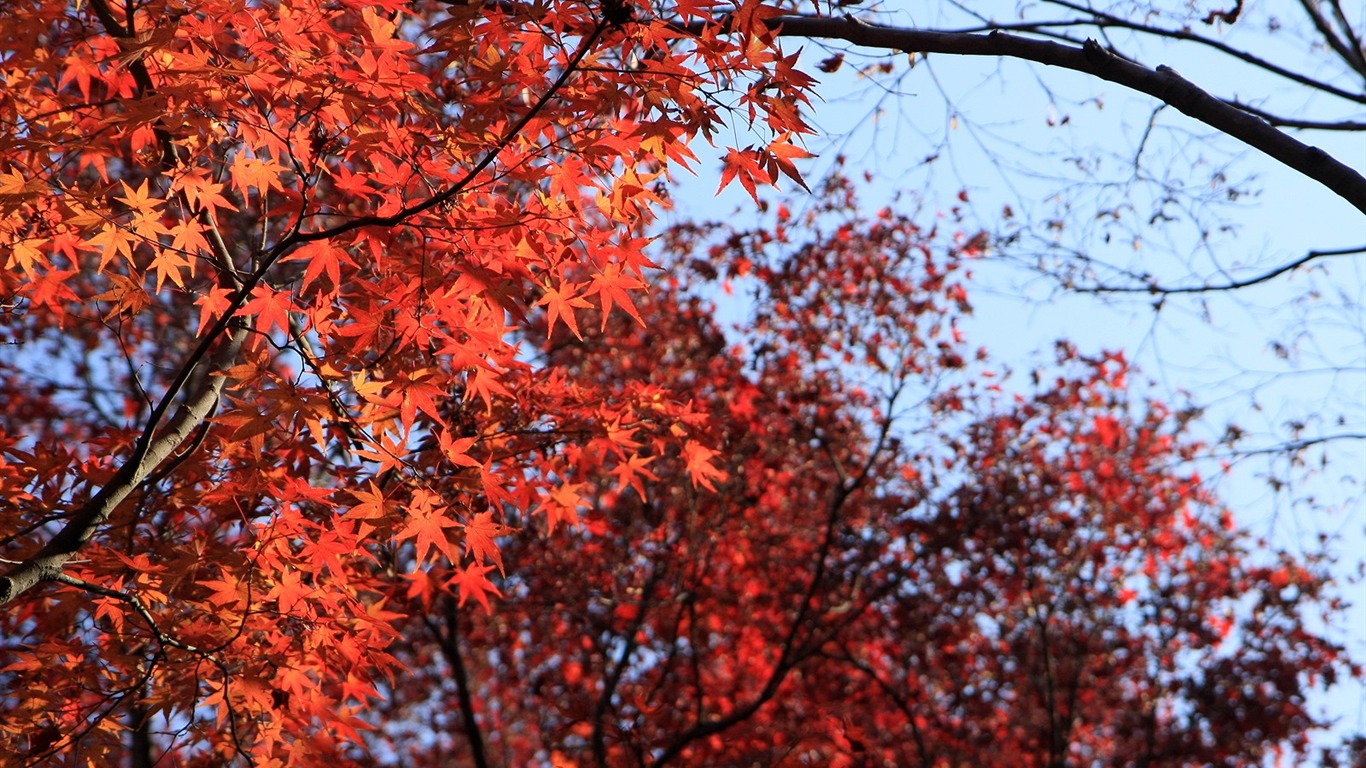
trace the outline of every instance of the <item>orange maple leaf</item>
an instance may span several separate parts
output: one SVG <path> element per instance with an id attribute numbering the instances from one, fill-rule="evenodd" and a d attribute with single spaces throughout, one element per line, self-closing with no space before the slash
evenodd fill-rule
<path id="1" fill-rule="evenodd" d="M 479 562 L 493 562 L 498 568 L 501 574 L 505 573 L 500 553 L 494 538 L 514 532 L 516 529 L 493 522 L 493 512 L 487 511 L 475 514 L 464 526 L 466 552 Z"/>
<path id="2" fill-rule="evenodd" d="M 183 273 L 187 270 L 192 276 L 194 269 L 194 265 L 178 248 L 156 248 L 151 266 L 156 275 L 155 286 L 156 292 L 160 292 L 167 277 L 178 287 L 185 288 Z"/>
<path id="3" fill-rule="evenodd" d="M 256 187 L 261 194 L 271 189 L 284 190 L 279 175 L 288 169 L 273 160 L 265 160 L 240 154 L 233 161 L 230 171 L 233 185 L 245 196 L 248 192 L 249 187 Z"/>
<path id="4" fill-rule="evenodd" d="M 119 201 L 123 202 L 140 216 L 150 216 L 156 214 L 158 208 L 164 201 L 150 197 L 149 182 L 145 178 L 136 190 L 125 182 L 120 182 L 126 193 L 124 197 L 115 197 Z"/>
<path id="5" fill-rule="evenodd" d="M 712 463 L 712 458 L 718 455 L 717 451 L 710 449 L 695 441 L 690 440 L 685 444 L 684 451 L 687 470 L 695 487 L 699 486 L 715 492 L 714 480 L 724 480 L 727 476 L 726 472 L 715 467 Z"/>
<path id="6" fill-rule="evenodd" d="M 562 319 L 577 338 L 583 339 L 574 312 L 575 307 L 592 307 L 591 303 L 579 296 L 575 295 L 575 286 L 571 283 L 564 283 L 559 287 L 547 285 L 541 299 L 536 302 L 537 306 L 543 305 L 547 307 L 548 323 L 548 331 L 553 331 L 557 319 Z"/>

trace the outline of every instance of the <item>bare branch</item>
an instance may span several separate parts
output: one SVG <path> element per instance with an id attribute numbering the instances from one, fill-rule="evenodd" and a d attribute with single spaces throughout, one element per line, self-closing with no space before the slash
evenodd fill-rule
<path id="1" fill-rule="evenodd" d="M 488 768 L 489 764 L 486 755 L 483 735 L 474 712 L 468 674 L 460 651 L 458 607 L 454 599 L 448 595 L 443 602 L 445 632 L 428 615 L 422 615 L 420 619 L 435 639 L 455 679 L 463 728 L 471 749 L 471 757 L 476 768 Z"/>
<path id="2" fill-rule="evenodd" d="M 1366 253 L 1366 245 L 1356 247 L 1323 251 L 1310 251 L 1302 257 L 1271 270 L 1252 277 L 1215 284 L 1208 283 L 1203 285 L 1174 287 L 1157 285 L 1121 287 L 1097 286 L 1076 288 L 1077 292 L 1094 294 L 1115 293 L 1185 294 L 1214 292 L 1232 290 L 1251 286 L 1268 281 L 1299 268 L 1312 261 L 1322 258 Z"/>
<path id="3" fill-rule="evenodd" d="M 952 55 L 1014 58 L 1077 71 L 1153 96 L 1195 119 L 1258 150 L 1324 186 L 1366 214 L 1366 177 L 1317 147 L 1306 144 L 1279 130 L 1262 118 L 1235 107 L 1205 91 L 1167 67 L 1148 68 L 1110 53 L 1091 39 L 1079 47 L 998 32 L 987 34 L 956 33 L 882 26 L 867 23 L 852 17 L 834 18 L 793 15 L 769 20 L 777 36 L 840 40 L 860 46 L 913 53 L 939 53 Z"/>
<path id="4" fill-rule="evenodd" d="M 1361 131 L 1366 130 L 1366 122 L 1346 120 L 1337 121 L 1321 120 L 1308 120 L 1281 116 L 1250 105 L 1236 99 L 1231 99 L 1226 102 L 1235 108 L 1261 118 L 1273 125 L 1279 127 L 1312 130 L 1337 131 Z"/>
<path id="5" fill-rule="evenodd" d="M 1197 34 L 1184 29 L 1170 29 L 1132 21 L 1065 0 L 1049 0 L 1053 4 L 1090 15 L 1094 18 L 1093 24 L 1099 29 L 1123 29 L 1164 39 L 1193 42 L 1237 59 L 1256 68 L 1348 101 L 1366 104 L 1366 96 L 1358 91 L 1349 91 L 1335 86 L 1328 82 L 1299 73 L 1216 39 Z"/>
<path id="6" fill-rule="evenodd" d="M 1360 50 L 1353 51 L 1349 43 L 1340 36 L 1329 21 L 1320 11 L 1318 0 L 1301 0 L 1301 5 L 1330 48 L 1349 66 L 1360 73 L 1363 68 L 1362 54 Z"/>

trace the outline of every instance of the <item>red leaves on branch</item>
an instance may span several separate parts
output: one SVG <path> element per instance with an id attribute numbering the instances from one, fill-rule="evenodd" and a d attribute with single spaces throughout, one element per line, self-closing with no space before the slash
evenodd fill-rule
<path id="1" fill-rule="evenodd" d="M 136 731 L 150 761 L 302 765 L 360 742 L 358 714 L 391 679 L 392 606 L 497 598 L 489 569 L 505 570 L 501 545 L 535 522 L 572 524 L 585 505 L 572 478 L 607 466 L 630 488 L 656 479 L 648 467 L 660 453 L 693 445 L 698 483 L 716 479 L 704 420 L 670 389 L 574 381 L 532 359 L 528 322 L 584 333 L 584 315 L 600 326 L 636 310 L 651 264 L 643 237 L 670 164 L 690 161 L 689 140 L 716 130 L 718 93 L 762 124 L 772 160 L 791 172 L 789 145 L 806 130 L 794 107 L 806 85 L 762 21 L 773 11 L 750 3 L 721 27 L 688 36 L 644 6 L 622 6 L 607 20 L 599 3 L 557 3 L 552 7 L 428 3 L 32 2 L 9 6 L 0 27 L 6 70 L 0 96 L 0 286 L 5 337 L 16 339 L 0 375 L 0 478 L 6 690 L 2 740 L 35 760 L 59 753 L 115 763 Z M 778 70 L 789 78 L 756 90 L 737 86 Z M 129 565 L 132 552 L 156 568 Z"/>
<path id="2" fill-rule="evenodd" d="M 1038 763 L 1148 753 L 1155 762 L 1256 760 L 1274 744 L 1303 745 L 1302 678 L 1334 674 L 1334 650 L 1295 621 L 1325 599 L 1313 562 L 1253 568 L 1197 480 L 1170 467 L 1194 454 L 1167 412 L 1125 405 L 1119 360 L 1088 361 L 1011 408 L 981 393 L 954 319 L 967 308 L 954 254 L 894 213 L 859 221 L 849 188 L 834 183 L 814 213 L 750 231 L 691 224 L 663 234 L 656 257 L 645 246 L 670 168 L 693 160 L 688 142 L 718 135 L 722 105 L 760 135 L 751 149 L 730 151 L 723 174 L 751 193 L 796 173 L 809 79 L 777 44 L 769 4 L 672 3 L 668 20 L 642 4 L 18 1 L 0 19 L 0 290 L 5 361 L 0 367 L 0 686 L 0 739 L 20 761 L 196 765 L 449 764 L 451 755 L 510 763 L 945 763 L 979 760 L 988 743 Z M 755 299 L 754 314 L 738 334 L 716 324 L 710 301 L 724 282 Z"/>
<path id="3" fill-rule="evenodd" d="M 965 306 L 956 254 L 896 214 L 859 221 L 848 188 L 835 183 L 803 223 L 804 240 L 718 225 L 681 225 L 669 230 L 664 265 L 675 283 L 638 299 L 644 325 L 619 316 L 579 339 L 561 328 L 549 334 L 547 366 L 576 382 L 628 386 L 642 378 L 691 402 L 692 440 L 654 451 L 647 475 L 610 456 L 601 464 L 569 463 L 581 524 L 551 537 L 517 536 L 502 546 L 510 574 L 490 615 L 456 611 L 456 598 L 407 624 L 395 652 L 407 663 L 413 699 L 389 698 L 374 714 L 376 743 L 420 766 L 482 748 L 521 764 L 549 754 L 555 764 L 824 765 L 937 765 L 1062 762 L 1259 765 L 1275 750 L 1303 751 L 1314 719 L 1304 706 L 1304 686 L 1341 672 L 1340 649 L 1300 627 L 1307 613 L 1333 605 L 1316 562 L 1255 565 L 1224 511 L 1185 466 L 1200 450 L 1182 434 L 1186 416 L 1127 398 L 1128 365 L 1118 353 L 1089 359 L 1062 344 L 1056 372 L 1011 400 L 981 378 L 954 322 Z M 440 748 L 418 747 L 420 727 L 403 716 L 444 683 L 440 706 L 474 713 L 438 736 Z M 754 302 L 734 335 L 716 324 L 712 305 L 727 274 Z M 698 476 L 702 457 L 723 474 Z"/>

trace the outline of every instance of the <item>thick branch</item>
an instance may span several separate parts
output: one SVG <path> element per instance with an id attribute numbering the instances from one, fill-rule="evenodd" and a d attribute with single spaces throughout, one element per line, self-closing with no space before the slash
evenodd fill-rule
<path id="1" fill-rule="evenodd" d="M 1366 177 L 1318 148 L 1305 144 L 1280 131 L 1262 119 L 1238 109 L 1204 91 L 1169 68 L 1160 66 L 1153 70 L 1113 55 L 1092 40 L 1078 47 L 997 32 L 981 34 L 930 31 L 872 25 L 850 17 L 834 18 L 788 16 L 770 20 L 778 36 L 841 40 L 855 45 L 908 52 L 1015 58 L 1081 72 L 1153 96 L 1197 120 L 1260 151 L 1326 187 L 1366 214 Z"/>
<path id="2" fill-rule="evenodd" d="M 1174 29 L 1136 22 L 1116 16 L 1067 0 L 1048 0 L 1052 3 L 1094 17 L 1090 23 L 1099 29 L 1126 29 L 1160 38 L 1193 42 L 1237 59 L 1258 69 L 1290 80 L 1306 87 L 1357 103 L 1366 103 L 1366 97 L 1360 93 L 1339 88 L 1324 80 L 1308 76 L 1273 63 L 1269 60 L 1232 46 L 1219 40 L 1194 33 L 1186 29 Z"/>
<path id="3" fill-rule="evenodd" d="M 469 742 L 474 768 L 488 768 L 489 764 L 486 756 L 483 735 L 474 712 L 469 678 L 460 650 L 457 604 L 449 595 L 444 601 L 444 618 L 447 629 L 443 632 L 432 619 L 425 615 L 420 618 L 436 640 L 444 658 L 450 667 L 456 683 L 460 712 L 465 734 Z"/>
<path id="4" fill-rule="evenodd" d="M 6 604 L 42 581 L 57 579 L 65 566 L 129 494 L 175 452 L 209 415 L 217 404 L 226 379 L 216 373 L 229 367 L 236 358 L 246 335 L 246 328 L 234 328 L 222 341 L 214 354 L 200 363 L 208 366 L 203 387 L 186 399 L 170 422 L 147 443 L 145 449 L 135 451 L 110 480 L 88 500 L 73 511 L 62 529 L 34 556 L 25 560 L 0 579 L 0 605 Z"/>
<path id="5" fill-rule="evenodd" d="M 120 24 L 104 0 L 92 0 L 91 7 L 108 34 L 115 39 L 125 54 L 128 70 L 137 84 L 139 96 L 147 96 L 155 92 L 154 83 L 138 48 L 133 15 L 129 14 L 125 25 Z M 170 170 L 177 166 L 179 162 L 173 139 L 162 120 L 158 119 L 152 128 L 161 152 L 161 161 L 164 170 Z"/>
<path id="6" fill-rule="evenodd" d="M 196 429 L 201 429 L 219 401 L 226 380 L 217 374 L 235 363 L 247 333 L 244 327 L 229 328 L 232 312 L 228 312 L 209 332 L 183 366 L 150 415 L 128 458 L 112 478 L 89 499 L 70 513 L 64 526 L 37 554 L 14 567 L 0 582 L 0 605 L 4 605 L 42 581 L 62 578 L 62 569 L 133 490 L 156 473 Z M 251 288 L 243 288 L 231 262 L 231 254 L 210 216 L 201 209 L 195 213 L 208 225 L 223 284 L 238 288 L 242 300 Z M 130 14 L 126 26 L 119 23 L 104 0 L 95 0 L 90 6 L 109 34 L 122 42 L 134 40 L 133 18 Z M 174 143 L 168 131 L 159 121 L 154 129 L 162 150 L 162 164 L 166 170 L 178 165 Z M 140 57 L 134 57 L 128 65 L 142 95 L 154 92 L 152 79 Z M 197 371 L 204 385 L 186 397 L 163 429 L 161 422 Z M 163 473 L 185 459 L 182 454 Z M 208 354 L 212 344 L 218 344 L 215 352 Z"/>

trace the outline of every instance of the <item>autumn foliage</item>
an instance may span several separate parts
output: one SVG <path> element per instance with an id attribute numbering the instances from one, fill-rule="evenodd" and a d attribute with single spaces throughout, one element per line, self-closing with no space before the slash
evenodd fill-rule
<path id="1" fill-rule="evenodd" d="M 1315 565 L 1283 558 L 1251 563 L 1245 540 L 1196 475 L 1181 469 L 1200 449 L 1182 433 L 1188 416 L 1128 399 L 1124 357 L 1087 358 L 1060 344 L 1055 375 L 1039 373 L 1020 395 L 1006 395 L 967 345 L 953 322 L 965 309 L 958 250 L 889 211 L 870 221 L 855 218 L 847 187 L 836 185 L 826 203 L 794 223 L 783 208 L 769 227 L 741 232 L 722 225 L 677 227 L 667 239 L 667 280 L 637 305 L 647 323 L 620 316 L 580 339 L 561 329 L 544 342 L 546 366 L 607 387 L 642 378 L 688 396 L 723 476 L 690 483 L 686 450 L 656 444 L 643 468 L 627 462 L 570 476 L 581 524 L 551 536 L 534 514 L 501 548 L 510 573 L 487 610 L 457 589 L 420 597 L 393 650 L 406 667 L 403 691 L 376 707 L 374 741 L 402 765 L 474 764 L 689 765 L 1259 765 L 1275 749 L 1303 750 L 1314 719 L 1303 701 L 1307 682 L 1332 680 L 1342 669 L 1338 650 L 1302 626 L 1331 603 Z M 714 319 L 728 289 L 752 299 L 742 338 Z"/>
<path id="2" fill-rule="evenodd" d="M 1062 345 L 1059 370 L 1018 391 L 998 386 L 954 322 L 968 308 L 959 267 L 975 243 L 886 212 L 863 219 L 842 181 L 749 230 L 713 224 L 655 227 L 673 173 L 692 162 L 689 141 L 749 130 L 753 142 L 729 151 L 723 176 L 752 193 L 796 172 L 809 79 L 776 41 L 767 5 L 522 3 L 18 0 L 0 10 L 0 332 L 9 341 L 0 371 L 0 741 L 16 764 L 235 764 L 959 764 L 1018 754 L 1019 763 L 1259 764 L 1270 749 L 1306 749 L 1305 687 L 1341 671 L 1338 650 L 1305 627 L 1305 616 L 1333 607 L 1315 563 L 1255 557 L 1187 463 L 1197 454 L 1180 414 L 1127 398 L 1123 356 L 1085 357 Z M 735 293 L 754 313 L 734 329 L 718 320 L 714 303 Z"/>

